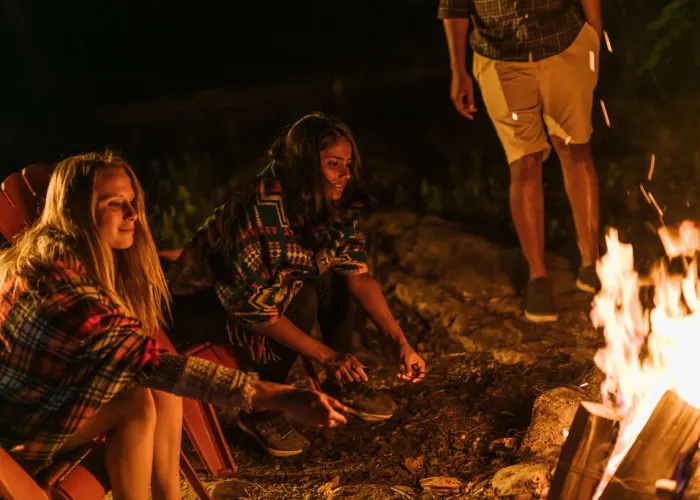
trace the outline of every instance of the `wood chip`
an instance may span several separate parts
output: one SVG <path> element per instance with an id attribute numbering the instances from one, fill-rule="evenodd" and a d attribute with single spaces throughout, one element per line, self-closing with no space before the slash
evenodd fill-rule
<path id="1" fill-rule="evenodd" d="M 426 491 L 437 493 L 443 492 L 446 493 L 455 493 L 460 489 L 462 484 L 458 479 L 447 476 L 435 476 L 433 477 L 425 478 L 420 480 L 421 487 Z"/>
<path id="2" fill-rule="evenodd" d="M 422 455 L 414 459 L 407 457 L 404 462 L 404 465 L 410 473 L 415 475 L 423 466 L 424 460 L 424 456 Z"/>
<path id="3" fill-rule="evenodd" d="M 341 476 L 337 475 L 336 476 L 332 478 L 332 479 L 321 486 L 317 489 L 317 493 L 321 495 L 328 491 L 338 487 L 338 486 L 340 482 L 340 477 Z"/>
<path id="4" fill-rule="evenodd" d="M 415 498 L 415 493 L 413 489 L 413 488 L 406 486 L 401 485 L 397 485 L 395 486 L 391 486 L 391 490 L 396 493 L 403 497 L 408 498 Z"/>

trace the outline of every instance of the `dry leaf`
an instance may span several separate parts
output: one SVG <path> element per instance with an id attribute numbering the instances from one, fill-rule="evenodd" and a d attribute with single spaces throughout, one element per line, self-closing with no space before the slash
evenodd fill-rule
<path id="1" fill-rule="evenodd" d="M 422 455 L 414 459 L 407 457 L 405 460 L 404 464 L 406 468 L 410 473 L 415 475 L 417 473 L 418 469 L 422 468 L 424 460 L 424 456 Z"/>
<path id="2" fill-rule="evenodd" d="M 341 476 L 337 475 L 336 476 L 332 478 L 329 482 L 327 482 L 318 488 L 317 491 L 318 494 L 323 494 L 327 491 L 331 490 L 339 486 L 340 481 L 340 477 Z"/>
<path id="3" fill-rule="evenodd" d="M 455 478 L 447 476 L 434 476 L 436 477 L 425 478 L 420 480 L 420 483 L 423 489 L 427 491 L 445 492 L 459 490 L 461 487 L 461 482 Z"/>

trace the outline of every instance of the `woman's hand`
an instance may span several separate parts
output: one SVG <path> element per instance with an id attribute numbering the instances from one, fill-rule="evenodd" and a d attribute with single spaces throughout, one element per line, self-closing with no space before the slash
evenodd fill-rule
<path id="1" fill-rule="evenodd" d="M 347 423 L 346 417 L 339 412 L 348 410 L 347 408 L 335 399 L 323 393 L 306 390 L 296 390 L 288 396 L 288 400 L 283 410 L 290 421 L 309 427 L 335 427 L 339 425 Z"/>
<path id="2" fill-rule="evenodd" d="M 306 426 L 317 427 L 333 427 L 348 422 L 340 412 L 348 409 L 335 399 L 323 393 L 297 389 L 292 386 L 263 381 L 257 381 L 254 385 L 252 405 L 255 411 L 265 411 L 269 410 L 285 412 L 289 419 Z"/>
<path id="3" fill-rule="evenodd" d="M 360 362 L 350 353 L 335 353 L 332 357 L 322 362 L 328 376 L 333 378 L 341 385 L 346 382 L 367 382 L 368 378 Z"/>
<path id="4" fill-rule="evenodd" d="M 425 366 L 425 362 L 408 343 L 403 343 L 398 346 L 396 355 L 399 365 L 399 372 L 397 376 L 400 380 L 407 381 L 418 382 L 424 378 L 426 373 Z"/>

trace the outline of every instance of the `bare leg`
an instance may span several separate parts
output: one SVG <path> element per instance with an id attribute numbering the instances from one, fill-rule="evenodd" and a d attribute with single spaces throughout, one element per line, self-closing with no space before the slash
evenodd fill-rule
<path id="1" fill-rule="evenodd" d="M 153 390 L 152 392 L 155 402 L 157 417 L 155 431 L 154 448 L 153 474 L 151 483 L 153 500 L 180 500 L 179 462 L 182 431 L 182 399 L 169 393 Z"/>
<path id="2" fill-rule="evenodd" d="M 95 416 L 69 438 L 60 451 L 67 451 L 90 442 L 99 435 L 107 434 L 105 447 L 106 465 L 114 500 L 148 500 L 153 460 L 154 436 L 156 420 L 155 404 L 150 390 L 142 388 L 135 388 L 115 398 L 98 410 Z"/>
<path id="3" fill-rule="evenodd" d="M 510 164 L 511 181 L 510 186 L 510 204 L 512 217 L 519 240 L 526 260 L 529 266 L 530 279 L 546 276 L 547 274 L 544 262 L 544 202 L 542 180 L 542 151 L 524 157 Z"/>
<path id="4" fill-rule="evenodd" d="M 551 140 L 561 162 L 565 187 L 572 210 L 575 226 L 582 267 L 594 264 L 599 255 L 599 202 L 598 181 L 591 153 L 590 143 L 566 145 L 562 139 L 552 136 Z"/>

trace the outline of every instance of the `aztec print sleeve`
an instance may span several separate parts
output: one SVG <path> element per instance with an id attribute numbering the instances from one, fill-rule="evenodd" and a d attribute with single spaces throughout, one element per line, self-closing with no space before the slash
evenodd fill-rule
<path id="1" fill-rule="evenodd" d="M 334 248 L 334 254 L 331 260 L 331 267 L 335 272 L 346 276 L 363 274 L 368 272 L 365 237 L 363 232 L 358 226 L 357 220 L 353 224 L 339 231 Z"/>
<path id="2" fill-rule="evenodd" d="M 278 183 L 268 184 L 261 182 L 256 184 L 256 190 L 246 199 L 231 204 L 225 219 L 220 225 L 222 229 L 220 236 L 219 247 L 220 257 L 226 268 L 223 272 L 216 272 L 215 289 L 221 302 L 234 318 L 252 328 L 276 323 L 280 316 L 280 303 L 285 299 L 287 287 L 283 276 L 279 271 L 288 223 L 282 201 L 281 190 Z"/>

